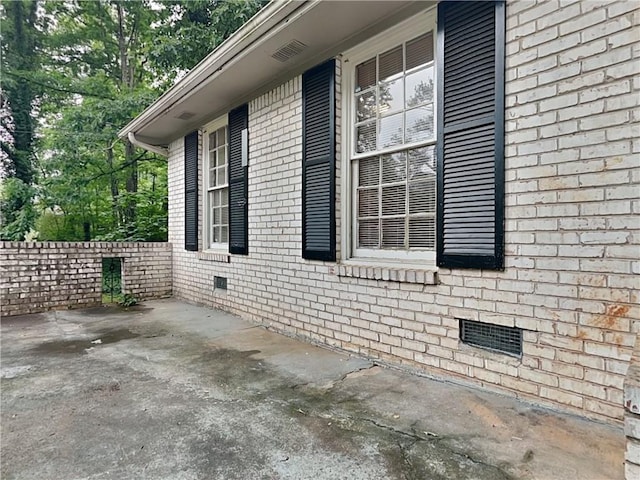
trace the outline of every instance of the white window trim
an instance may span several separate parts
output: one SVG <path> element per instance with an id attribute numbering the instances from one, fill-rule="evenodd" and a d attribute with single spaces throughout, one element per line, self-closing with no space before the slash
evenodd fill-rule
<path id="1" fill-rule="evenodd" d="M 203 138 L 202 145 L 202 157 L 203 193 L 202 197 L 203 213 L 203 252 L 215 254 L 229 254 L 228 242 L 222 243 L 223 242 L 211 244 L 210 239 L 210 209 L 208 196 L 209 192 L 209 134 L 225 126 L 228 126 L 228 116 L 225 114 L 201 128 Z M 227 146 L 227 168 L 228 170 L 228 144 Z M 227 170 L 227 180 L 229 175 Z"/>
<path id="2" fill-rule="evenodd" d="M 342 174 L 341 191 L 342 204 L 341 213 L 342 224 L 341 247 L 343 259 L 346 263 L 361 262 L 378 264 L 403 266 L 418 261 L 423 262 L 426 268 L 436 268 L 436 251 L 423 251 L 360 249 L 356 251 L 353 232 L 356 219 L 356 213 L 353 207 L 356 203 L 356 189 L 351 186 L 357 179 L 357 172 L 353 171 L 353 160 L 370 156 L 370 153 L 362 154 L 355 154 L 353 124 L 353 99 L 355 66 L 377 54 L 427 32 L 424 25 L 433 25 L 434 49 L 437 49 L 437 7 L 432 7 L 379 34 L 342 54 L 341 103 L 342 116 L 341 129 L 341 136 L 344 140 L 341 150 L 341 170 Z M 434 126 L 437 125 L 437 106 L 434 104 Z M 415 144 L 421 146 L 435 144 L 435 140 Z M 434 74 L 434 84 L 437 85 L 437 65 Z M 401 150 L 409 149 L 413 145 L 402 145 Z M 433 98 L 438 98 L 437 91 Z M 395 150 L 394 146 L 388 150 Z"/>

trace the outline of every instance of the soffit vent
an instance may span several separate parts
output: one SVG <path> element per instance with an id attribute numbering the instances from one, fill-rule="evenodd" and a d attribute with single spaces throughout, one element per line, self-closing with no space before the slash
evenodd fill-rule
<path id="1" fill-rule="evenodd" d="M 303 51 L 309 46 L 297 40 L 293 40 L 288 43 L 282 46 L 275 52 L 272 55 L 273 58 L 283 63 L 287 61 L 291 58 L 299 54 Z"/>
<path id="2" fill-rule="evenodd" d="M 175 118 L 183 120 L 188 120 L 195 116 L 195 114 L 191 112 L 185 111 L 179 115 L 175 117 Z"/>

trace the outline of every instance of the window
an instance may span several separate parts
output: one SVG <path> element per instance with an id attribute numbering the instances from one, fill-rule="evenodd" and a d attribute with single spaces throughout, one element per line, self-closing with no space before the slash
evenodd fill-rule
<path id="1" fill-rule="evenodd" d="M 435 112 L 435 17 L 433 12 L 420 16 L 420 21 L 413 20 L 410 25 L 403 25 L 366 44 L 379 46 L 375 51 L 358 49 L 348 55 L 344 76 L 345 108 L 348 113 L 349 161 L 351 165 L 351 252 L 353 256 L 368 258 L 410 259 L 421 258 L 435 260 L 436 213 Z"/>
<path id="2" fill-rule="evenodd" d="M 205 215 L 205 244 L 207 249 L 227 249 L 229 234 L 229 204 L 228 199 L 229 195 L 228 182 L 228 129 L 225 118 L 212 124 L 206 128 L 204 136 L 204 152 L 205 204 L 206 208 Z"/>

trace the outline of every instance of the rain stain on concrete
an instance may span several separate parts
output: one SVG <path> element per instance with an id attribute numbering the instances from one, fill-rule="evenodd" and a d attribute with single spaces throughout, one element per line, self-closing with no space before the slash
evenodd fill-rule
<path id="1" fill-rule="evenodd" d="M 346 393 L 334 388 L 336 384 L 326 387 L 296 383 L 295 379 L 289 378 L 271 369 L 268 363 L 259 358 L 260 350 L 239 350 L 211 347 L 193 359 L 194 367 L 224 388 L 231 390 L 244 401 L 252 403 L 269 402 L 282 415 L 288 416 L 292 422 L 311 434 L 318 446 L 341 457 L 352 457 L 363 451 L 376 450 L 376 454 L 395 478 L 420 479 L 480 478 L 494 480 L 507 480 L 512 478 L 507 472 L 510 466 L 495 466 L 460 447 L 461 442 L 454 437 L 434 435 L 430 436 L 388 426 L 362 404 L 357 393 Z M 339 382 L 355 377 L 374 375 L 380 368 L 375 366 L 345 375 Z M 223 441 L 216 437 L 214 443 Z"/>
<path id="2" fill-rule="evenodd" d="M 80 339 L 76 338 L 55 340 L 42 343 L 32 349 L 33 353 L 48 355 L 85 354 L 87 349 L 101 345 L 113 344 L 125 340 L 134 339 L 142 336 L 126 328 L 120 328 L 101 332 L 86 338 Z"/>
<path id="3" fill-rule="evenodd" d="M 35 314 L 30 314 L 17 316 L 7 317 L 2 318 L 1 322 L 3 326 L 12 327 L 26 327 L 38 325 L 42 324 L 47 322 L 47 315 L 40 313 Z"/>

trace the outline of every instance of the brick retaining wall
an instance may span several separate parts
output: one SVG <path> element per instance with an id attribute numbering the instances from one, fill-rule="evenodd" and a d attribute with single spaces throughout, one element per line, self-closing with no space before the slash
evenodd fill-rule
<path id="1" fill-rule="evenodd" d="M 0 315 L 7 316 L 34 313 L 60 308 L 86 307 L 100 305 L 102 301 L 101 289 L 102 257 L 117 257 L 123 259 L 122 274 L 122 290 L 141 300 L 171 296 L 172 290 L 172 258 L 171 245 L 166 243 L 85 242 L 0 242 Z"/>

